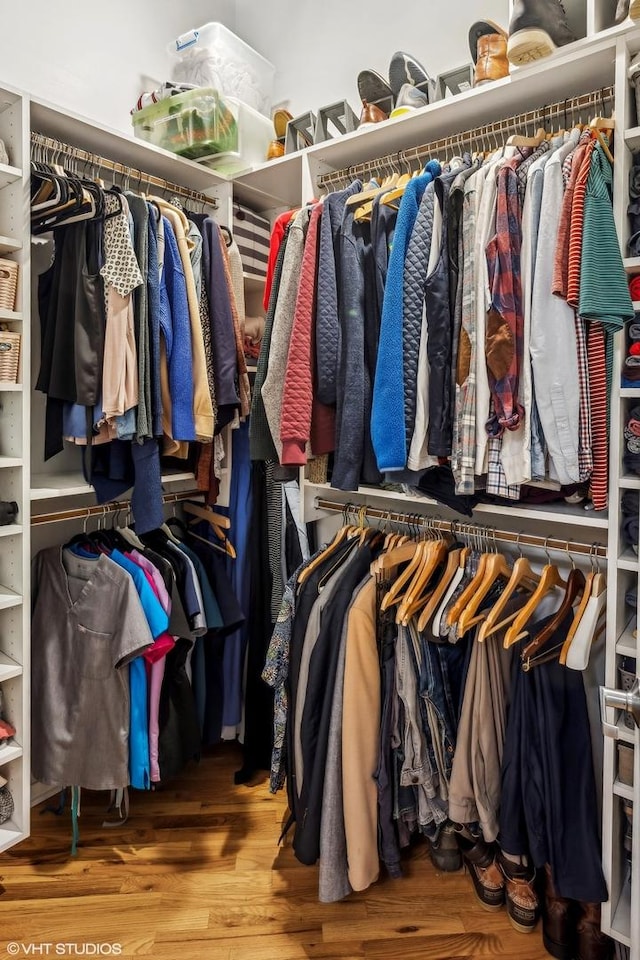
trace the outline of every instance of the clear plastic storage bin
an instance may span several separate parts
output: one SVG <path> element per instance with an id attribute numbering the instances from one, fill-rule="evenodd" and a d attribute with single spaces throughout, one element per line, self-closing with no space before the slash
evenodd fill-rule
<path id="1" fill-rule="evenodd" d="M 268 146 L 274 135 L 272 122 L 263 115 L 246 104 L 232 97 L 225 97 L 225 104 L 235 119 L 235 142 L 225 151 L 216 151 L 207 156 L 201 153 L 197 159 L 202 163 L 225 175 L 232 175 L 249 169 L 265 161 Z"/>
<path id="2" fill-rule="evenodd" d="M 174 61 L 171 79 L 217 89 L 224 96 L 231 96 L 266 115 L 270 115 L 276 67 L 219 22 L 210 22 L 179 37 L 168 47 L 169 53 Z"/>
<path id="3" fill-rule="evenodd" d="M 235 114 L 221 98 L 217 90 L 210 88 L 204 88 L 186 92 L 150 105 L 131 115 L 135 136 L 152 144 L 193 160 L 237 150 L 239 140 Z"/>

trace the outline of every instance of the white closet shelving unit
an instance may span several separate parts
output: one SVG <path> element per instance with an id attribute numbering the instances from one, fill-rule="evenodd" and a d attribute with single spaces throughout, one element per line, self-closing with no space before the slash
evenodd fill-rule
<path id="1" fill-rule="evenodd" d="M 17 811 L 9 825 L 0 826 L 0 852 L 29 835 L 29 803 L 41 795 L 30 789 L 28 736 L 29 698 L 29 563 L 32 552 L 64 535 L 59 528 L 35 527 L 32 549 L 29 536 L 29 513 L 90 503 L 90 491 L 74 464 L 59 458 L 50 467 L 41 462 L 43 402 L 31 389 L 31 375 L 37 371 L 37 334 L 31 350 L 28 325 L 20 320 L 30 316 L 28 189 L 29 130 L 35 130 L 129 166 L 217 197 L 219 222 L 231 225 L 234 200 L 258 210 L 272 221 L 278 214 L 315 196 L 318 176 L 411 147 L 616 83 L 616 139 L 615 212 L 622 243 L 626 241 L 627 180 L 631 149 L 640 147 L 640 134 L 624 72 L 630 56 L 640 50 L 640 28 L 612 25 L 616 0 L 565 0 L 570 20 L 580 39 L 546 60 L 515 70 L 510 77 L 424 108 L 408 116 L 308 148 L 229 179 L 200 166 L 45 103 L 7 92 L 0 118 L 0 135 L 11 144 L 13 168 L 0 168 L 0 249 L 23 263 L 20 311 L 11 321 L 25 334 L 21 386 L 3 392 L 0 425 L 0 498 L 20 500 L 21 525 L 0 536 L 0 680 L 10 706 L 11 718 L 18 727 L 16 743 L 0 752 L 0 772 L 9 777 Z M 575 508 L 478 507 L 475 517 L 479 522 L 521 531 L 608 545 L 608 576 L 611 601 L 608 612 L 607 684 L 616 687 L 619 656 L 640 656 L 623 597 L 624 590 L 637 580 L 640 570 L 637 555 L 622 549 L 619 540 L 620 493 L 640 487 L 640 479 L 621 475 L 621 423 L 625 405 L 640 399 L 640 392 L 618 389 L 623 343 L 619 337 L 612 425 L 610 514 L 604 515 Z M 620 797 L 636 798 L 636 811 L 640 811 L 640 733 L 625 729 L 621 716 L 612 715 L 622 738 L 635 744 L 635 789 L 623 786 L 617 779 L 615 742 L 605 743 L 604 821 L 604 862 L 611 898 L 604 911 L 604 928 L 631 949 L 631 960 L 640 960 L 640 820 L 637 813 L 634 843 L 634 875 L 630 887 L 624 861 Z M 330 498 L 452 518 L 456 516 L 433 502 L 365 487 L 356 494 L 331 490 Z M 313 484 L 303 479 L 302 518 L 339 521 L 316 508 L 316 498 L 329 495 L 327 484 Z M 262 284 L 258 277 L 245 276 L 248 315 L 261 310 Z M 185 473 L 164 478 L 167 484 L 188 486 L 193 477 Z M 41 267 L 42 248 L 34 247 L 33 283 Z M 640 273 L 640 258 L 627 261 L 628 271 Z"/>
<path id="2" fill-rule="evenodd" d="M 0 322 L 22 335 L 20 368 L 17 383 L 0 385 L 0 500 L 15 500 L 19 505 L 18 523 L 0 527 L 0 685 L 7 717 L 16 729 L 16 735 L 0 751 L 0 775 L 7 779 L 16 809 L 11 819 L 0 825 L 0 852 L 28 835 L 30 819 L 30 772 L 29 768 L 30 716 L 30 672 L 29 649 L 30 609 L 28 600 L 30 587 L 30 515 L 28 450 L 30 425 L 29 360 L 30 352 L 29 217 L 29 112 L 27 99 L 17 91 L 4 86 L 0 91 L 0 137 L 6 144 L 10 165 L 0 165 L 0 255 L 20 263 L 16 311 L 0 310 Z"/>

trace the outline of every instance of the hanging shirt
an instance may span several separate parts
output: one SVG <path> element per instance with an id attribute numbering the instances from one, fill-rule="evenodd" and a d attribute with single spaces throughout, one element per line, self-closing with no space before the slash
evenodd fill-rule
<path id="1" fill-rule="evenodd" d="M 38 781 L 63 786 L 71 784 L 97 790 L 122 788 L 128 784 L 129 694 L 128 663 L 153 643 L 153 637 L 132 580 L 128 573 L 103 554 L 91 560 L 78 557 L 59 546 L 40 551 L 34 562 L 32 638 L 32 700 L 33 708 L 32 773 Z"/>

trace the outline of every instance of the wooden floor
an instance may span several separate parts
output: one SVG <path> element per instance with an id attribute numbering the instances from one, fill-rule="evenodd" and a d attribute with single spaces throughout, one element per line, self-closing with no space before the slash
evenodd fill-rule
<path id="1" fill-rule="evenodd" d="M 317 869 L 299 865 L 289 846 L 276 847 L 285 808 L 284 798 L 269 795 L 266 780 L 250 787 L 233 785 L 233 771 L 240 766 L 238 750 L 228 745 L 192 769 L 171 789 L 133 797 L 131 816 L 125 827 L 102 829 L 104 795 L 83 795 L 79 856 L 71 858 L 69 813 L 59 817 L 34 809 L 31 839 L 0 857 L 0 956 L 145 956 L 160 960 L 306 960 L 310 958 L 367 958 L 371 960 L 428 960 L 486 957 L 532 960 L 546 958 L 539 931 L 525 937 L 511 929 L 504 911 L 489 915 L 475 903 L 469 876 L 436 874 L 422 843 L 407 855 L 403 880 L 383 879 L 367 891 L 327 906 L 317 901 Z M 51 944 L 36 953 L 28 945 Z M 99 952 L 83 944 L 100 944 Z"/>

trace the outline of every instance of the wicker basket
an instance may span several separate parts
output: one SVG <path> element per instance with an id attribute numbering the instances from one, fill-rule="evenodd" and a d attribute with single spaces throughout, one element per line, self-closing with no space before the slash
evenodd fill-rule
<path id="1" fill-rule="evenodd" d="M 622 783 L 633 787 L 634 775 L 634 749 L 632 745 L 624 743 L 618 743 L 618 780 Z"/>
<path id="2" fill-rule="evenodd" d="M 0 308 L 11 311 L 15 311 L 19 267 L 18 263 L 9 259 L 0 258 Z"/>
<path id="3" fill-rule="evenodd" d="M 18 379 L 21 339 L 21 335 L 17 333 L 1 328 L 0 329 L 0 382 L 9 383 L 17 383 Z"/>
<path id="4" fill-rule="evenodd" d="M 306 479 L 313 484 L 319 484 L 327 482 L 328 468 L 328 455 L 321 455 L 308 461 L 306 472 Z"/>

